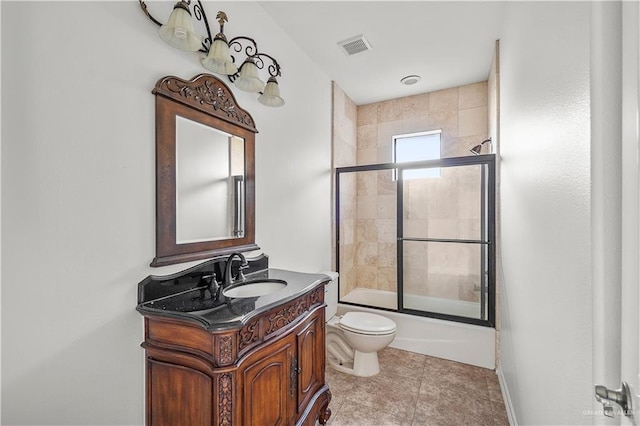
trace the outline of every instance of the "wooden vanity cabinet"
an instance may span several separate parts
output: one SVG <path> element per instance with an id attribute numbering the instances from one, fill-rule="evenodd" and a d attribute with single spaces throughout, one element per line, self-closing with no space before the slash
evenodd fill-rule
<path id="1" fill-rule="evenodd" d="M 145 316 L 145 341 L 142 346 L 146 349 L 146 424 L 155 426 L 184 425 L 194 426 L 243 425 L 249 426 L 304 425 L 326 424 L 330 414 L 328 407 L 331 396 L 325 381 L 325 325 L 324 284 L 289 302 L 273 308 L 249 321 L 240 328 L 221 332 L 210 332 L 197 325 L 172 318 Z"/>

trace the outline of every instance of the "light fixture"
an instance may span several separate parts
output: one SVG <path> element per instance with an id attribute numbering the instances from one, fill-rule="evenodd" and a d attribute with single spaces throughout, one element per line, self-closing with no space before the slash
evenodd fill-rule
<path id="1" fill-rule="evenodd" d="M 166 24 L 161 25 L 159 32 L 160 38 L 172 47 L 185 51 L 198 51 L 202 44 L 201 40 L 195 33 L 191 19 L 191 14 L 188 3 L 184 1 L 179 1 L 175 6 Z"/>
<path id="2" fill-rule="evenodd" d="M 268 81 L 262 94 L 258 97 L 258 101 L 264 105 L 268 106 L 277 107 L 284 105 L 285 101 L 280 95 L 279 87 L 277 81 L 275 77 L 270 77 Z"/>
<path id="3" fill-rule="evenodd" d="M 233 63 L 233 59 L 231 56 L 229 46 L 226 37 L 223 32 L 224 28 L 224 23 L 228 21 L 226 13 L 219 11 L 216 17 L 220 26 L 220 31 L 215 37 L 207 55 L 202 61 L 202 65 L 211 71 L 226 75 L 235 75 L 238 71 L 237 66 Z"/>
<path id="4" fill-rule="evenodd" d="M 265 87 L 265 83 L 259 78 L 258 72 L 258 68 L 252 57 L 247 57 L 241 67 L 239 75 L 234 83 L 241 90 L 256 93 L 262 92 Z"/>
<path id="5" fill-rule="evenodd" d="M 400 80 L 401 84 L 406 85 L 412 85 L 418 83 L 421 79 L 421 77 L 417 75 L 410 75 L 404 77 Z"/>
<path id="6" fill-rule="evenodd" d="M 490 145 L 492 141 L 491 138 L 488 138 L 472 148 L 469 150 L 475 155 L 480 155 L 482 148 L 485 143 L 490 143 Z"/>
<path id="7" fill-rule="evenodd" d="M 219 32 L 212 38 L 207 17 L 200 0 L 196 0 L 191 11 L 191 0 L 181 0 L 176 3 L 167 23 L 163 24 L 152 16 L 149 12 L 146 4 L 143 0 L 139 0 L 140 6 L 147 17 L 153 22 L 160 27 L 159 33 L 162 40 L 173 47 L 187 51 L 200 51 L 207 55 L 200 61 L 203 67 L 213 72 L 225 75 L 241 90 L 260 94 L 258 101 L 264 105 L 275 107 L 284 105 L 284 101 L 281 96 L 276 78 L 281 76 L 281 67 L 275 58 L 258 50 L 257 44 L 254 39 L 244 36 L 237 36 L 228 40 L 224 33 L 224 25 L 228 20 L 226 13 L 219 10 L 216 18 L 220 26 Z M 200 37 L 194 30 L 192 16 L 203 23 L 207 33 L 207 37 Z M 267 85 L 259 76 L 259 71 L 266 69 L 269 75 Z M 246 56 L 239 69 L 234 54 L 241 54 Z M 271 64 L 264 64 L 268 60 Z"/>

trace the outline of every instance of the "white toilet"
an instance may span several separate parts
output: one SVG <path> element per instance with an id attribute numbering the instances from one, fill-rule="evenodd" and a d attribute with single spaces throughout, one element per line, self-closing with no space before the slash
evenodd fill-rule
<path id="1" fill-rule="evenodd" d="M 380 315 L 363 312 L 348 312 L 341 316 L 337 315 L 338 295 L 338 273 L 326 273 L 333 279 L 326 287 L 325 301 L 327 305 L 326 312 L 326 336 L 327 362 L 333 368 L 339 371 L 357 376 L 368 377 L 379 373 L 378 351 L 389 345 L 394 339 L 396 332 L 396 323 L 392 320 Z"/>

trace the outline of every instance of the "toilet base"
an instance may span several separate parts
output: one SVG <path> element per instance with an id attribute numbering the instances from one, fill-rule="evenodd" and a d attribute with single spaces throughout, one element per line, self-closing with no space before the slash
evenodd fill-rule
<path id="1" fill-rule="evenodd" d="M 380 370 L 379 367 L 378 356 L 377 352 L 365 353 L 355 350 L 353 359 L 342 363 L 334 357 L 328 355 L 327 360 L 328 364 L 333 368 L 338 371 L 360 377 L 370 377 L 378 374 Z"/>

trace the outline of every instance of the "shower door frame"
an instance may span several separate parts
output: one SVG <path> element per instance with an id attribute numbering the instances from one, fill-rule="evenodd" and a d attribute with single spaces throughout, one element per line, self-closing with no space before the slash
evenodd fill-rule
<path id="1" fill-rule="evenodd" d="M 406 169 L 437 168 L 478 165 L 486 166 L 486 172 L 481 173 L 481 235 L 480 240 L 473 240 L 430 238 L 404 238 L 403 225 L 403 179 L 397 179 L 396 198 L 397 215 L 396 219 L 397 225 L 397 309 L 392 309 L 350 302 L 340 301 L 340 278 L 338 282 L 338 301 L 343 304 L 408 314 L 488 327 L 495 327 L 496 271 L 496 250 L 495 246 L 496 236 L 495 216 L 496 182 L 495 157 L 494 153 L 485 155 L 456 157 L 422 161 L 401 163 L 388 163 L 335 168 L 335 194 L 336 270 L 340 273 L 340 174 L 345 173 L 388 170 L 397 170 L 397 176 L 401 177 Z M 404 288 L 403 283 L 403 241 L 436 242 L 474 244 L 486 245 L 486 259 L 485 250 L 481 250 L 481 264 L 487 267 L 487 271 L 481 271 L 480 278 L 480 294 L 481 316 L 483 316 L 486 296 L 486 319 L 473 318 L 448 314 L 404 308 L 403 299 Z"/>

